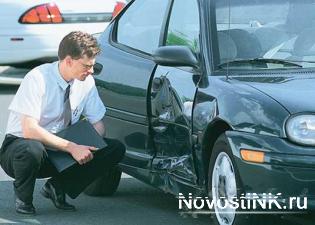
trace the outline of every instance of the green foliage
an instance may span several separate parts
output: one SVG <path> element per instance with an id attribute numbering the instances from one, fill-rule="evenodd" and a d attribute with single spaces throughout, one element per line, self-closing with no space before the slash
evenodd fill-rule
<path id="1" fill-rule="evenodd" d="M 197 39 L 191 40 L 184 34 L 180 32 L 175 32 L 171 31 L 173 32 L 169 32 L 167 37 L 166 44 L 167 45 L 181 45 L 188 46 L 193 52 L 197 52 L 198 50 L 198 43 Z"/>

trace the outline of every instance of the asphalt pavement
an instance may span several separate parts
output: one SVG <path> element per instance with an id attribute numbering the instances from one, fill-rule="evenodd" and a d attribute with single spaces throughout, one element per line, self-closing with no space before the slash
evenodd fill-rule
<path id="1" fill-rule="evenodd" d="M 66 212 L 56 209 L 51 202 L 40 195 L 39 191 L 44 182 L 41 180 L 37 181 L 33 202 L 37 211 L 37 215 L 33 216 L 26 216 L 15 213 L 13 201 L 14 197 L 12 187 L 12 182 L 8 181 L 4 181 L 0 182 L 0 224 L 33 224 L 56 225 L 135 225 L 175 225 L 210 224 L 210 216 L 200 216 L 196 218 L 189 216 L 181 215 L 178 209 L 178 201 L 173 197 L 138 181 L 132 178 L 123 178 L 117 192 L 111 197 L 91 197 L 81 194 L 76 200 L 69 200 L 70 203 L 76 205 L 77 211 L 73 212 Z"/>

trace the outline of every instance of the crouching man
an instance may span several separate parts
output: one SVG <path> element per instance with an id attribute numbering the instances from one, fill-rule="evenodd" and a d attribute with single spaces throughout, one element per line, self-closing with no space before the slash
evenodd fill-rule
<path id="1" fill-rule="evenodd" d="M 125 151 L 124 146 L 116 140 L 106 139 L 108 146 L 93 157 L 93 153 L 96 149 L 92 146 L 86 146 L 77 144 L 59 137 L 54 134 L 79 120 L 81 115 L 85 116 L 101 136 L 104 136 L 105 128 L 102 120 L 106 110 L 98 94 L 92 74 L 96 55 L 101 51 L 95 38 L 89 34 L 77 31 L 66 35 L 60 43 L 58 53 L 59 61 L 50 64 L 46 64 L 36 67 L 26 75 L 9 107 L 10 113 L 5 138 L 0 151 L 0 163 L 5 172 L 14 179 L 15 204 L 17 213 L 34 214 L 33 195 L 36 178 L 51 177 L 42 188 L 41 193 L 44 197 L 49 198 L 57 208 L 65 210 L 75 210 L 74 206 L 67 203 L 65 192 L 74 199 L 91 183 L 103 174 L 107 169 L 111 169 L 123 158 Z M 54 166 L 50 163 L 44 146 L 50 146 L 70 154 L 78 163 L 74 168 L 62 173 L 58 173 Z"/>

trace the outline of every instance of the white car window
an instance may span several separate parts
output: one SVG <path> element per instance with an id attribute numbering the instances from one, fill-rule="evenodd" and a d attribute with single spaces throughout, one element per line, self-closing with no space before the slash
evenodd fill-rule
<path id="1" fill-rule="evenodd" d="M 199 34 L 200 30 L 199 21 L 199 17 L 198 4 L 196 0 L 175 0 L 172 9 L 171 17 L 170 18 L 166 41 L 166 45 L 185 45 L 191 48 L 195 52 L 199 52 Z"/>
<path id="2" fill-rule="evenodd" d="M 130 7 L 122 17 L 118 20 L 117 38 L 117 42 L 135 49 L 151 54 L 159 45 L 159 40 L 161 29 L 165 14 L 169 1 L 167 0 L 136 0 Z"/>

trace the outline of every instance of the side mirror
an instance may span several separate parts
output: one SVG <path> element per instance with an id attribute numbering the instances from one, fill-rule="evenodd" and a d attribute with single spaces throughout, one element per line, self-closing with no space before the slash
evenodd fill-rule
<path id="1" fill-rule="evenodd" d="M 93 75 L 99 75 L 101 72 L 103 68 L 102 64 L 98 63 L 94 63 L 96 64 L 93 66 L 93 72 L 94 70 Z"/>
<path id="2" fill-rule="evenodd" d="M 153 58 L 154 62 L 160 65 L 165 66 L 174 66 L 172 67 L 186 66 L 196 68 L 198 68 L 198 62 L 196 57 L 192 51 L 191 50 L 191 49 L 186 46 L 162 46 L 164 47 L 160 47 L 154 51 L 153 56 Z"/>

